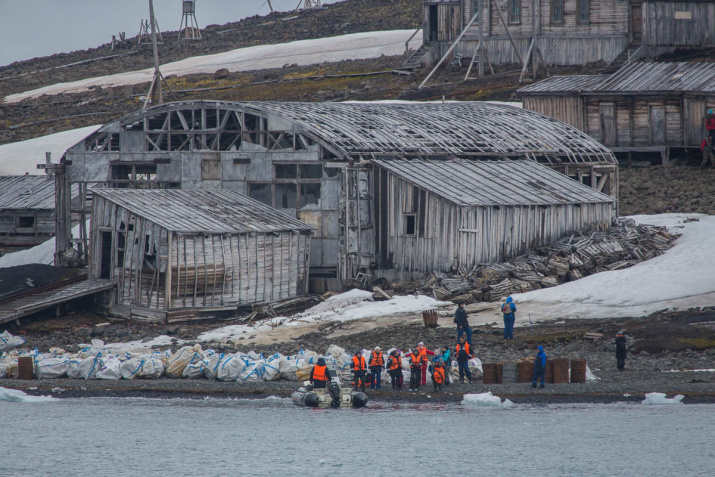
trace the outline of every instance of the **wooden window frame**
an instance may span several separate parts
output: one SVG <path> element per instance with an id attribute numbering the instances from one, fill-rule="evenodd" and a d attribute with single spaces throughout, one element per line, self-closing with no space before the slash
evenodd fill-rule
<path id="1" fill-rule="evenodd" d="M 509 14 L 508 19 L 508 24 L 513 25 L 518 25 L 522 23 L 522 0 L 509 0 L 508 5 L 508 9 Z M 516 12 L 516 15 L 513 14 Z"/>
<path id="2" fill-rule="evenodd" d="M 564 25 L 564 4 L 565 4 L 564 0 L 551 0 L 550 5 L 550 23 L 553 25 Z M 554 12 L 555 14 L 555 5 L 560 5 L 560 15 L 559 19 L 555 19 Z"/>
<path id="3" fill-rule="evenodd" d="M 404 222 L 404 226 L 403 235 L 409 237 L 418 237 L 418 228 L 417 213 L 409 212 L 411 213 L 403 213 Z M 408 225 L 409 222 L 408 219 L 410 216 L 412 219 L 413 229 L 412 233 L 409 232 Z"/>
<path id="4" fill-rule="evenodd" d="M 586 25 L 590 24 L 590 6 L 591 0 L 577 0 L 577 7 L 576 18 L 577 24 Z M 582 17 L 583 9 L 585 3 L 585 9 L 586 17 L 584 20 Z"/>

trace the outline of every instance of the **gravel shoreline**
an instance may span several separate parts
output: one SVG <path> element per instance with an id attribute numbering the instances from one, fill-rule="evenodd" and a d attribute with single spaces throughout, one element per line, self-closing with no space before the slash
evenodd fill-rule
<path id="1" fill-rule="evenodd" d="M 663 392 L 669 397 L 679 394 L 685 395 L 684 403 L 715 403 L 715 372 L 653 373 L 649 376 L 640 376 L 636 379 L 635 373 L 622 372 L 597 372 L 600 379 L 582 384 L 547 384 L 544 389 L 532 389 L 528 383 L 519 383 L 484 385 L 480 379 L 471 384 L 453 384 L 444 388 L 442 392 L 433 393 L 430 383 L 417 393 L 412 393 L 406 390 L 392 391 L 387 384 L 381 391 L 366 391 L 372 404 L 413 402 L 460 403 L 464 394 L 489 392 L 504 399 L 509 399 L 515 403 L 592 403 L 641 402 L 647 392 Z M 243 383 L 200 380 L 183 380 L 163 378 L 155 380 L 121 380 L 117 381 L 65 379 L 26 380 L 6 379 L 0 381 L 1 387 L 21 390 L 31 395 L 51 395 L 57 398 L 106 397 L 125 397 L 202 399 L 207 397 L 221 399 L 262 399 L 271 396 L 288 397 L 299 384 L 294 382 L 285 381 L 254 383 Z"/>

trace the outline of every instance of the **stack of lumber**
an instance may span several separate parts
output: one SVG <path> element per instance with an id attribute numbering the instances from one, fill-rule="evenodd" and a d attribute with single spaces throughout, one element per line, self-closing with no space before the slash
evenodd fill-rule
<path id="1" fill-rule="evenodd" d="M 528 251 L 515 259 L 501 263 L 481 264 L 468 271 L 463 266 L 453 274 L 433 272 L 423 284 L 423 290 L 440 300 L 451 300 L 457 303 L 470 303 L 474 301 L 496 301 L 511 294 L 555 286 L 568 281 L 573 281 L 602 271 L 623 269 L 662 254 L 671 247 L 679 235 L 669 233 L 666 228 L 642 224 L 638 225 L 631 219 L 615 219 L 609 231 L 573 232 L 546 246 Z"/>

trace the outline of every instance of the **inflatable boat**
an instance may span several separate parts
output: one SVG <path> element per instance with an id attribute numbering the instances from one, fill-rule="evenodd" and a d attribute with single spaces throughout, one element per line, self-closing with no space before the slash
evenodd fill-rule
<path id="1" fill-rule="evenodd" d="M 294 404 L 300 406 L 323 408 L 345 408 L 349 407 L 356 408 L 361 408 L 366 406 L 368 399 L 366 394 L 361 392 L 355 392 L 350 388 L 344 388 L 340 386 L 339 380 L 334 377 L 334 373 L 330 371 L 331 377 L 331 381 L 327 388 L 321 388 L 315 389 L 312 385 L 308 384 L 300 387 L 292 393 L 291 398 Z"/>

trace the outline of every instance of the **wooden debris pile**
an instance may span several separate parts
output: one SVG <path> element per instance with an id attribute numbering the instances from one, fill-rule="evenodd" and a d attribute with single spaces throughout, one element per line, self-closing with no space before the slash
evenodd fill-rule
<path id="1" fill-rule="evenodd" d="M 477 265 L 473 270 L 460 269 L 456 274 L 432 273 L 423 285 L 423 290 L 430 292 L 437 300 L 450 300 L 456 303 L 470 303 L 474 301 L 495 301 L 511 294 L 555 286 L 565 282 L 576 280 L 595 273 L 626 268 L 659 255 L 671 247 L 679 235 L 668 233 L 667 228 L 641 224 L 637 225 L 632 219 L 616 218 L 608 232 L 596 231 L 590 233 L 574 232 L 547 246 L 533 250 L 507 262 Z"/>

